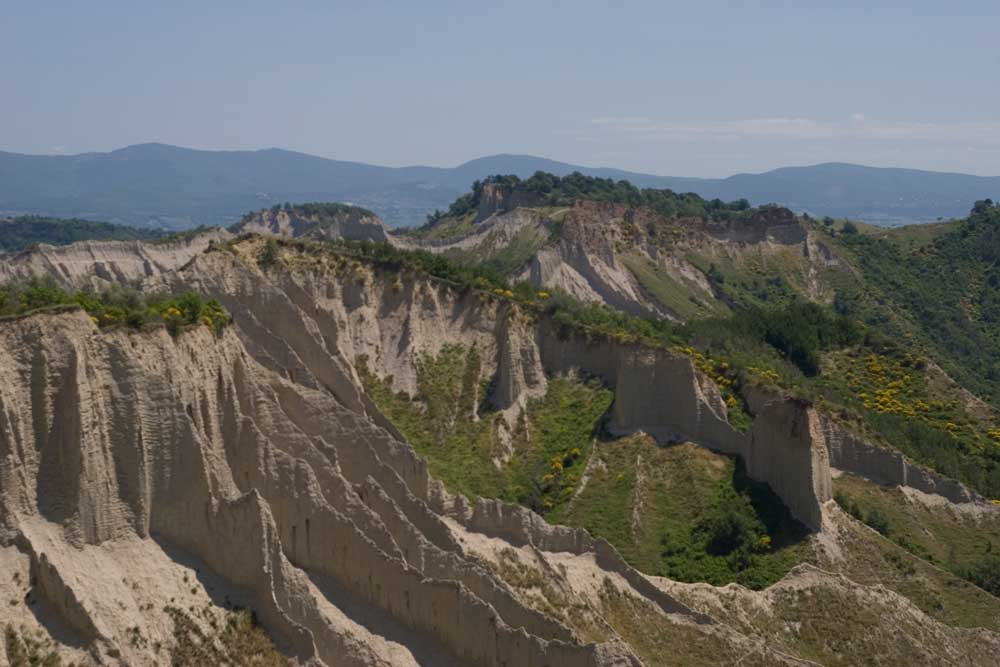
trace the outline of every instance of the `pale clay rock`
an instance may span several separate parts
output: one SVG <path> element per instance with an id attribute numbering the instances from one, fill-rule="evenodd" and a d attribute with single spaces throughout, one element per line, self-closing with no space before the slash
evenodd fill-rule
<path id="1" fill-rule="evenodd" d="M 750 476 L 769 483 L 799 519 L 817 531 L 829 524 L 830 466 L 972 503 L 978 499 L 911 463 L 881 454 L 804 403 L 765 393 L 750 397 L 755 423 L 746 435 L 730 428 L 719 390 L 685 358 L 668 352 L 569 336 L 501 301 L 410 275 L 401 285 L 366 269 L 349 279 L 318 271 L 260 271 L 226 251 L 201 254 L 212 238 L 195 238 L 170 251 L 131 243 L 72 246 L 55 254 L 49 247 L 0 265 L 9 277 L 41 273 L 75 285 L 145 278 L 148 284 L 198 289 L 221 300 L 236 320 L 219 338 L 200 327 L 172 338 L 163 331 L 98 330 L 84 313 L 40 314 L 0 322 L 0 561 L 21 577 L 0 579 L 1 599 L 24 596 L 30 579 L 38 605 L 28 620 L 22 607 L 0 606 L 0 623 L 15 621 L 74 639 L 63 648 L 65 658 L 112 664 L 146 664 L 148 655 L 128 642 L 127 629 L 137 624 L 151 641 L 171 642 L 163 602 L 228 597 L 253 607 L 282 650 L 304 665 L 639 665 L 638 659 L 622 643 L 587 644 L 570 628 L 536 609 L 483 564 L 507 548 L 594 604 L 604 578 L 678 622 L 711 628 L 738 643 L 754 641 L 671 591 L 682 589 L 631 569 L 612 546 L 580 530 L 550 525 L 529 510 L 485 498 L 474 503 L 449 494 L 364 394 L 355 366 L 364 358 L 369 370 L 402 391 L 415 392 L 417 359 L 452 343 L 477 348 L 484 378 L 497 374 L 494 402 L 513 420 L 527 397 L 544 393 L 547 375 L 570 373 L 600 377 L 616 394 L 609 427 L 617 433 L 646 432 L 661 441 L 688 440 L 745 458 Z M 774 664 L 808 664 L 776 653 Z M 186 575 L 198 571 L 192 592 Z"/>

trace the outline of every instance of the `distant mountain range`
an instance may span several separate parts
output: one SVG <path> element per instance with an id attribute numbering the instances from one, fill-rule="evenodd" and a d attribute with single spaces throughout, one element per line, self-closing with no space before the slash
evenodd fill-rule
<path id="1" fill-rule="evenodd" d="M 526 177 L 539 170 L 563 175 L 577 170 L 587 175 L 629 180 L 638 186 L 664 188 L 727 200 L 746 198 L 753 204 L 774 202 L 818 216 L 848 217 L 882 225 L 897 225 L 966 215 L 975 200 L 987 198 L 1000 199 L 1000 178 L 834 163 L 777 169 L 760 174 L 739 174 L 722 179 L 666 177 L 607 168 L 583 167 L 532 156 L 503 154 L 481 158 L 450 168 L 416 166 L 396 168 L 327 159 L 280 149 L 249 151 L 202 151 L 161 144 L 141 144 L 110 152 L 62 156 L 42 156 L 0 152 L 0 215 L 27 213 L 110 221 L 142 227 L 181 229 L 203 224 L 227 224 L 237 221 L 245 212 L 284 202 L 344 201 L 372 209 L 391 226 L 418 225 L 433 209 L 444 208 L 476 180 L 498 172 Z"/>

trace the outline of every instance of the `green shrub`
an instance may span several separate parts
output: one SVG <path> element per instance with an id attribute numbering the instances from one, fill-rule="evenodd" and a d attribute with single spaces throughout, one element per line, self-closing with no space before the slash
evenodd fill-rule
<path id="1" fill-rule="evenodd" d="M 266 269 L 271 267 L 278 263 L 279 259 L 279 250 L 277 240 L 272 237 L 267 239 L 264 245 L 259 252 L 257 260 L 260 267 Z"/>
<path id="2" fill-rule="evenodd" d="M 175 295 L 153 294 L 148 295 L 130 287 L 114 286 L 99 292 L 84 290 L 69 292 L 61 288 L 50 278 L 34 278 L 27 281 L 10 282 L 0 287 L 0 316 L 22 315 L 39 310 L 57 307 L 79 307 L 86 311 L 99 327 L 125 326 L 134 329 L 165 325 L 174 336 L 187 326 L 205 325 L 218 335 L 231 321 L 231 317 L 216 299 L 207 299 L 192 291 Z"/>
<path id="3" fill-rule="evenodd" d="M 538 171 L 525 181 L 514 175 L 495 175 L 474 183 L 471 192 L 462 195 L 451 204 L 446 212 L 436 211 L 429 216 L 425 229 L 446 217 L 460 217 L 478 208 L 484 189 L 488 186 L 499 188 L 502 194 L 510 194 L 518 191 L 533 195 L 546 205 L 557 206 L 571 205 L 578 200 L 585 200 L 647 207 L 666 217 L 693 217 L 715 220 L 727 220 L 747 215 L 752 211 L 746 198 L 730 203 L 718 199 L 706 200 L 693 193 L 678 194 L 668 189 L 638 188 L 627 181 L 587 176 L 577 172 L 561 177 L 546 172 Z"/>
<path id="4" fill-rule="evenodd" d="M 961 576 L 994 595 L 1000 598 L 1000 553 L 993 553 L 991 544 L 989 553 L 977 562 L 961 570 Z"/>
<path id="5" fill-rule="evenodd" d="M 63 219 L 32 215 L 16 217 L 0 225 L 0 252 L 10 252 L 23 250 L 40 243 L 55 245 L 66 245 L 85 240 L 128 240 L 155 239 L 161 236 L 161 232 L 134 228 L 115 224 L 78 219 Z"/>

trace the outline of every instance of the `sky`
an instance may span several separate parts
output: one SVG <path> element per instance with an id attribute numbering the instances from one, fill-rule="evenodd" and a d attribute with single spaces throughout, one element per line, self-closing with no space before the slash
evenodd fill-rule
<path id="1" fill-rule="evenodd" d="M 665 175 L 714 177 L 832 161 L 1000 176 L 1000 1 L 873 2 L 589 2 L 378 2 L 75 2 L 3 0 L 0 24 L 0 150 L 36 154 L 74 154 L 154 141 L 201 149 L 285 148 L 327 157 L 396 166 L 416 164 L 448 166 L 493 153 L 525 153 L 591 166 L 607 166 Z"/>

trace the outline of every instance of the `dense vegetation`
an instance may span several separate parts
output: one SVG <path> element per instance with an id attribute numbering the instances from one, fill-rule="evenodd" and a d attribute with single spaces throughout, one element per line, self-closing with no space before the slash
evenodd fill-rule
<path id="1" fill-rule="evenodd" d="M 1000 598 L 1000 517 L 987 514 L 979 517 L 964 516 L 945 507 L 936 507 L 920 503 L 908 502 L 900 489 L 882 487 L 852 475 L 844 475 L 834 480 L 835 500 L 845 511 L 916 556 L 952 572 Z"/>
<path id="2" fill-rule="evenodd" d="M 489 385 L 479 383 L 483 362 L 478 350 L 449 344 L 436 357 L 424 356 L 417 361 L 418 383 L 414 397 L 392 391 L 389 382 L 380 380 L 362 366 L 362 378 L 368 394 L 428 462 L 431 472 L 453 491 L 472 497 L 495 497 L 529 507 L 553 522 L 582 527 L 614 544 L 629 562 L 647 573 L 688 581 L 705 581 L 720 584 L 736 581 L 755 588 L 765 587 L 781 578 L 803 556 L 797 551 L 806 533 L 767 487 L 748 480 L 739 462 L 694 446 L 659 447 L 646 435 L 614 440 L 603 435 L 602 422 L 613 396 L 597 382 L 571 377 L 551 377 L 545 395 L 531 400 L 510 438 L 510 457 L 500 466 L 494 462 L 502 457 L 499 414 L 489 405 Z M 584 471 L 589 469 L 589 480 L 583 485 Z"/>
<path id="3" fill-rule="evenodd" d="M 539 171 L 525 181 L 514 175 L 496 175 L 475 182 L 471 191 L 456 199 L 445 212 L 437 211 L 427 217 L 429 226 L 446 217 L 461 217 L 479 207 L 485 187 L 493 187 L 508 195 L 518 191 L 535 199 L 538 205 L 554 206 L 570 205 L 579 199 L 648 207 L 667 217 L 694 217 L 717 220 L 728 220 L 751 208 L 746 198 L 735 202 L 724 202 L 718 199 L 706 200 L 693 193 L 678 194 L 668 189 L 638 188 L 627 181 L 587 176 L 577 172 L 562 177 Z"/>
<path id="4" fill-rule="evenodd" d="M 976 203 L 967 222 L 925 244 L 904 250 L 890 238 L 856 234 L 839 237 L 839 242 L 852 253 L 854 261 L 864 272 L 866 290 L 843 291 L 837 302 L 839 310 L 912 342 L 928 344 L 944 368 L 962 384 L 982 396 L 1000 400 L 1000 243 L 1000 207 L 986 200 Z"/>
<path id="5" fill-rule="evenodd" d="M 50 279 L 36 279 L 20 282 L 13 282 L 0 286 L 0 317 L 21 315 L 44 309 L 59 308 L 83 308 L 99 327 L 123 326 L 134 329 L 143 329 L 155 326 L 165 326 L 173 336 L 188 326 L 203 325 L 218 333 L 231 322 L 230 316 L 215 299 L 207 299 L 192 291 L 179 294 L 146 294 L 130 288 L 118 286 L 99 292 L 84 290 L 70 292 L 63 289 Z"/>
<path id="6" fill-rule="evenodd" d="M 152 239 L 160 236 L 159 232 L 134 228 L 115 224 L 78 219 L 63 219 L 40 216 L 20 216 L 7 220 L 0 219 L 0 252 L 11 252 L 23 250 L 37 244 L 65 245 L 84 240 L 129 240 Z"/>
<path id="7" fill-rule="evenodd" d="M 859 393 L 867 424 L 888 442 L 914 458 L 992 497 L 1000 497 L 1000 434 L 992 417 L 971 417 L 956 387 L 947 398 L 931 396 L 912 385 L 922 374 L 928 362 L 922 357 L 905 361 L 903 372 L 891 373 L 891 366 L 911 350 L 924 351 L 961 385 L 988 401 L 994 410 L 1000 397 L 1000 208 L 988 200 L 977 202 L 966 222 L 947 229 L 924 243 L 903 243 L 907 230 L 877 237 L 866 234 L 841 235 L 837 240 L 863 272 L 863 287 L 840 291 L 834 305 L 846 316 L 859 319 L 895 343 L 874 350 L 862 373 L 879 380 L 868 390 Z"/>

